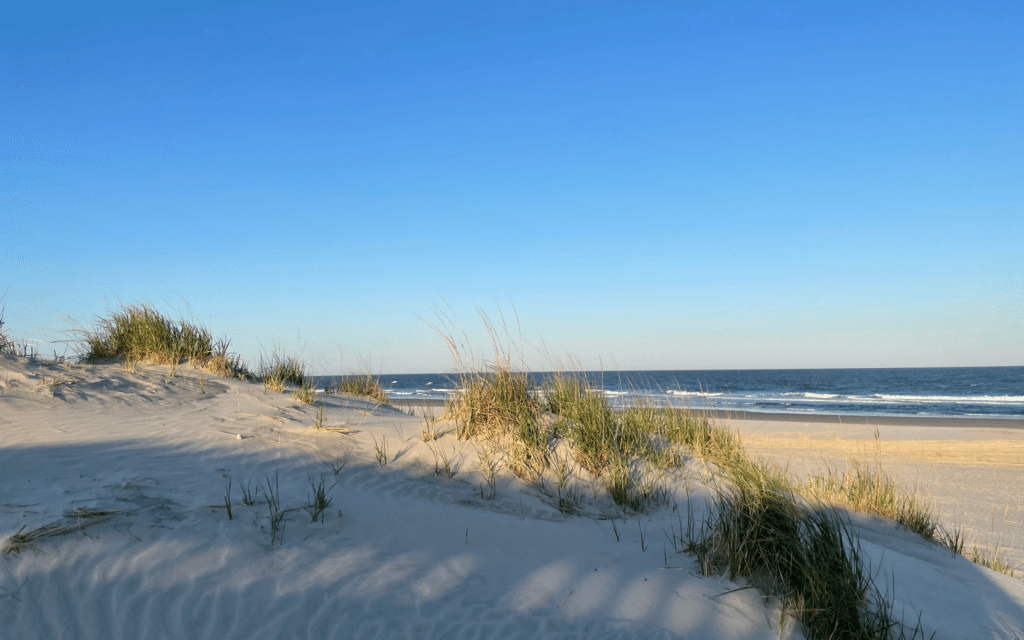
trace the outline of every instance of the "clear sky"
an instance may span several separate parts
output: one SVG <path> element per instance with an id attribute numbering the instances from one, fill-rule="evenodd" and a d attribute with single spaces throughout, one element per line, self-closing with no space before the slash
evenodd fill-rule
<path id="1" fill-rule="evenodd" d="M 223 336 L 250 362 L 275 349 L 300 355 L 325 374 L 365 368 L 388 373 L 450 371 L 445 343 L 426 324 L 446 299 L 479 349 L 482 328 L 475 306 L 497 320 L 501 308 L 534 369 L 550 369 L 542 353 L 578 359 L 585 368 L 660 369 L 1023 365 L 1024 357 L 1024 3 L 944 2 L 230 2 L 0 2 L 0 291 L 8 333 L 38 342 L 41 353 L 64 352 L 62 332 L 126 303 L 149 302 L 172 317 L 185 314 Z"/>

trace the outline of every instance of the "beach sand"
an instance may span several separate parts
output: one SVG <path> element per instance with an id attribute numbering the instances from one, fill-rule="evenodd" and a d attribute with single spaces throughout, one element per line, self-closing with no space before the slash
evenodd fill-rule
<path id="1" fill-rule="evenodd" d="M 788 623 L 780 630 L 778 605 L 743 584 L 700 575 L 692 556 L 674 552 L 666 535 L 691 513 L 699 518 L 711 493 L 695 460 L 670 488 L 675 506 L 625 519 L 599 491 L 588 498 L 579 516 L 562 515 L 549 497 L 505 471 L 499 475 L 495 499 L 483 495 L 477 443 L 458 441 L 443 422 L 437 442 L 422 442 L 421 418 L 353 396 L 322 396 L 326 429 L 313 429 L 316 408 L 256 384 L 161 366 L 65 365 L 0 356 L 0 546 L 9 546 L 15 533 L 63 525 L 65 534 L 31 540 L 32 547 L 0 556 L 0 627 L 9 638 L 626 638 L 800 638 L 801 630 Z M 939 638 L 1024 638 L 1024 581 L 982 568 L 880 518 L 853 515 L 852 526 L 881 589 L 892 592 L 896 614 Z M 941 438 L 923 426 L 881 434 L 886 470 L 919 478 L 944 509 L 963 499 L 1019 508 L 1020 469 L 1004 452 L 1020 440 L 1002 432 L 945 431 Z M 845 463 L 849 446 L 873 456 L 873 430 L 853 432 L 805 422 L 733 421 L 753 450 L 796 466 L 831 458 Z M 303 510 L 323 473 L 332 503 L 317 523 Z M 267 483 L 286 513 L 281 543 L 272 545 Z M 455 476 L 436 473 L 435 451 L 451 458 Z M 224 505 L 227 481 L 232 482 L 232 520 Z M 386 465 L 380 465 L 375 448 L 387 446 Z M 243 487 L 254 493 L 255 504 L 243 504 Z M 935 462 L 935 451 L 958 461 Z M 950 484 L 954 467 L 967 475 Z M 1016 468 L 1016 488 L 1005 483 Z M 967 444 L 983 459 L 972 462 Z M 980 531 L 984 523 L 962 523 Z"/>

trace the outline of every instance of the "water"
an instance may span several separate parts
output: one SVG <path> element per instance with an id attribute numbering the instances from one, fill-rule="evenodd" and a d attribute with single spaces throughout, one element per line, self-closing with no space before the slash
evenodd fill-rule
<path id="1" fill-rule="evenodd" d="M 964 368 L 815 369 L 789 370 L 628 371 L 587 374 L 589 380 L 617 405 L 629 404 L 639 398 L 654 403 L 705 409 L 775 413 L 827 414 L 867 416 L 978 417 L 987 418 L 1024 419 L 1024 367 L 972 367 Z M 444 400 L 458 387 L 455 377 L 438 374 L 380 375 L 380 382 L 395 400 Z M 531 373 L 531 377 L 539 387 L 551 373 Z M 329 383 L 330 377 L 320 379 Z"/>

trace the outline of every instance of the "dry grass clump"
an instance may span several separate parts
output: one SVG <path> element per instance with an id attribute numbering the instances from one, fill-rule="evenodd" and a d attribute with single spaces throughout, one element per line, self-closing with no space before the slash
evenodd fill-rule
<path id="1" fill-rule="evenodd" d="M 337 393 L 348 393 L 368 397 L 384 405 L 391 406 L 391 401 L 389 396 L 379 379 L 367 372 L 360 374 L 346 375 L 336 380 L 333 391 Z"/>
<path id="2" fill-rule="evenodd" d="M 64 515 L 64 520 L 46 524 L 28 531 L 23 527 L 15 534 L 8 539 L 0 549 L 0 556 L 27 550 L 39 551 L 33 543 L 42 539 L 60 536 L 79 531 L 87 527 L 104 521 L 121 512 L 117 510 L 104 510 L 80 508 L 66 511 Z"/>
<path id="3" fill-rule="evenodd" d="M 144 305 L 125 305 L 105 318 L 97 318 L 98 327 L 93 330 L 81 330 L 80 344 L 84 361 L 92 363 L 105 361 L 120 357 L 127 362 L 145 362 L 176 366 L 184 362 L 219 375 L 244 378 L 250 375 L 238 356 L 228 353 L 230 341 L 226 339 L 214 340 L 208 329 L 185 320 L 174 321 L 164 316 L 150 306 Z"/>

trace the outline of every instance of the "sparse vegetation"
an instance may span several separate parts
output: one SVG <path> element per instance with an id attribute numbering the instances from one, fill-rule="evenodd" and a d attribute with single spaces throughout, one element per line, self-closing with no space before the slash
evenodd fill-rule
<path id="1" fill-rule="evenodd" d="M 335 476 L 339 475 L 346 465 L 347 461 L 341 457 L 337 457 L 331 460 L 330 460 L 325 463 Z"/>
<path id="2" fill-rule="evenodd" d="M 246 506 L 251 506 L 255 504 L 255 500 L 258 496 L 259 488 L 258 483 L 255 490 L 253 490 L 251 485 L 252 481 L 251 477 L 244 485 L 240 483 L 240 487 L 243 494 L 242 504 Z"/>
<path id="3" fill-rule="evenodd" d="M 374 435 L 373 437 L 375 453 L 379 466 L 385 466 L 388 462 L 388 452 L 386 436 L 382 436 L 382 440 L 378 443 Z"/>
<path id="4" fill-rule="evenodd" d="M 974 546 L 970 560 L 974 563 L 1013 577 L 1015 573 L 1015 569 L 999 551 L 998 545 L 990 555 L 986 550 Z"/>
<path id="5" fill-rule="evenodd" d="M 438 470 L 437 466 L 438 456 L 442 465 L 447 479 L 450 480 L 456 473 L 453 463 L 454 449 L 452 455 L 443 452 L 439 449 L 435 453 L 435 476 Z"/>
<path id="6" fill-rule="evenodd" d="M 327 497 L 327 493 L 338 483 L 333 484 L 329 487 L 326 487 L 324 475 L 320 473 L 319 482 L 314 482 L 312 475 L 308 477 L 313 494 L 310 502 L 302 507 L 311 515 L 311 522 L 316 522 L 318 518 L 324 523 L 324 513 L 327 507 L 332 503 L 333 499 Z"/>
<path id="7" fill-rule="evenodd" d="M 285 511 L 281 509 L 280 500 L 280 494 L 277 474 L 275 471 L 275 481 L 273 485 L 270 484 L 269 475 L 266 479 L 266 483 L 264 491 L 266 498 L 269 512 L 271 540 L 271 546 L 275 545 L 275 541 L 283 546 L 283 535 L 285 519 Z"/>
<path id="8" fill-rule="evenodd" d="M 429 411 L 423 415 L 424 421 L 423 425 L 421 425 L 421 437 L 424 442 L 434 441 L 438 437 L 436 425 L 437 418 L 432 410 Z"/>
<path id="9" fill-rule="evenodd" d="M 314 417 L 313 427 L 316 429 L 323 429 L 325 426 L 324 410 L 324 406 L 321 404 L 316 406 L 316 413 Z"/>
<path id="10" fill-rule="evenodd" d="M 479 448 L 478 453 L 480 468 L 487 486 L 487 490 L 486 499 L 492 500 L 497 496 L 496 487 L 497 472 L 498 470 L 496 457 L 496 452 L 489 447 L 486 446 Z M 481 493 L 483 497 L 483 487 L 481 487 Z"/>
<path id="11" fill-rule="evenodd" d="M 38 358 L 38 352 L 31 342 L 27 340 L 18 341 L 12 338 L 3 330 L 4 322 L 3 320 L 4 308 L 0 308 L 0 354 L 6 354 L 33 359 Z M 54 359 L 57 359 L 56 353 Z"/>

